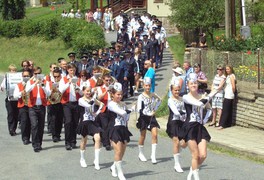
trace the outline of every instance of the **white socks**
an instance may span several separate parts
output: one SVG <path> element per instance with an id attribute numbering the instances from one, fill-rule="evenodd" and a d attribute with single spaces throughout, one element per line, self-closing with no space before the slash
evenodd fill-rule
<path id="1" fill-rule="evenodd" d="M 110 169 L 111 172 L 113 177 L 117 177 L 116 164 L 116 162 L 114 162 Z"/>
<path id="2" fill-rule="evenodd" d="M 139 151 L 139 155 L 138 156 L 140 161 L 146 162 L 147 160 L 144 155 L 143 150 L 144 146 L 142 145 L 138 145 Z"/>
<path id="3" fill-rule="evenodd" d="M 195 180 L 200 180 L 199 175 L 198 171 L 199 173 L 199 169 L 192 170 L 192 167 L 190 167 L 190 171 L 187 177 L 187 180 L 191 180 L 193 175 L 194 179 Z"/>
<path id="4" fill-rule="evenodd" d="M 126 180 L 126 178 L 124 176 L 122 169 L 122 161 L 119 161 L 115 162 L 117 170 L 117 173 L 119 180 Z"/>
<path id="5" fill-rule="evenodd" d="M 199 176 L 198 169 L 194 169 L 196 170 L 193 170 L 192 175 L 193 173 L 194 180 L 200 180 Z"/>
<path id="6" fill-rule="evenodd" d="M 86 168 L 87 166 L 86 162 L 84 158 L 84 156 L 85 150 L 80 150 L 80 156 L 81 154 L 80 163 L 81 167 L 82 167 Z"/>
<path id="7" fill-rule="evenodd" d="M 182 173 L 183 171 L 179 162 L 179 160 L 180 154 L 178 153 L 173 155 L 174 157 L 175 162 L 174 169 L 177 171 L 175 172 L 179 172 Z"/>
<path id="8" fill-rule="evenodd" d="M 157 163 L 156 158 L 156 150 L 157 144 L 152 144 L 151 158 L 152 163 L 155 164 Z"/>
<path id="9" fill-rule="evenodd" d="M 96 170 L 100 170 L 99 161 L 99 157 L 100 149 L 95 149 L 95 157 L 94 162 L 95 168 Z"/>

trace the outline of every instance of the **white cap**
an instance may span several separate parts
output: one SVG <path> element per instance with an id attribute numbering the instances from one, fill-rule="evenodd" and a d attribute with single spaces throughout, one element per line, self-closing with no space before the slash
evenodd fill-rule
<path id="1" fill-rule="evenodd" d="M 143 84 L 151 84 L 151 78 L 147 77 L 145 77 L 143 82 L 145 83 Z"/>
<path id="2" fill-rule="evenodd" d="M 180 82 L 179 84 L 179 79 L 174 78 L 173 80 L 172 78 L 171 85 L 175 86 L 179 86 Z"/>
<path id="3" fill-rule="evenodd" d="M 115 82 L 113 86 L 113 88 L 117 91 L 122 91 L 122 84 L 117 82 Z"/>
<path id="4" fill-rule="evenodd" d="M 195 82 L 197 81 L 197 74 L 193 73 L 190 73 L 188 79 L 188 81 Z"/>
<path id="5" fill-rule="evenodd" d="M 177 73 L 181 75 L 185 73 L 183 72 L 182 68 L 178 67 L 174 69 L 172 69 L 172 70 Z"/>

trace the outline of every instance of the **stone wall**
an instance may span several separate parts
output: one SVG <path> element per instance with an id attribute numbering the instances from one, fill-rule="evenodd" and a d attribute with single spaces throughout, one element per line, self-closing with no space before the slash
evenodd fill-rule
<path id="1" fill-rule="evenodd" d="M 238 93 L 238 97 L 236 105 L 234 107 L 233 119 L 235 124 L 243 127 L 259 129 L 264 130 L 264 95 L 263 88 L 262 90 L 258 90 L 251 92 L 242 92 Z"/>

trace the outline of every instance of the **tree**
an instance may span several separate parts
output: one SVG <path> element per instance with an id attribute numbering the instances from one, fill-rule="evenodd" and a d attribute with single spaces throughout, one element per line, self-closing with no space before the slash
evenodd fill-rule
<path id="1" fill-rule="evenodd" d="M 264 5 L 264 0 L 260 0 L 256 2 L 247 2 L 247 5 L 249 12 L 255 21 L 256 23 L 260 21 L 263 21 L 264 19 L 264 11 L 263 13 Z"/>
<path id="2" fill-rule="evenodd" d="M 25 4 L 26 6 L 25 0 L 2 0 L 0 3 L 0 9 L 2 16 L 3 19 L 6 20 L 10 20 L 23 19 L 25 16 Z"/>
<path id="3" fill-rule="evenodd" d="M 197 30 L 197 29 L 205 31 L 209 34 L 212 41 L 212 45 L 214 45 L 214 41 L 213 34 L 214 30 L 218 27 L 219 23 L 223 22 L 224 20 L 224 1 L 208 0 L 172 0 L 170 4 L 170 6 L 172 13 L 170 17 L 171 22 L 176 24 L 181 28 L 186 29 Z"/>

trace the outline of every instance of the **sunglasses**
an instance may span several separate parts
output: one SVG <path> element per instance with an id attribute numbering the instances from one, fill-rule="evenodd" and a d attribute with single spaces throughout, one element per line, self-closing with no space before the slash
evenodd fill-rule
<path id="1" fill-rule="evenodd" d="M 218 68 L 216 69 L 222 71 L 224 69 L 220 69 Z"/>
<path id="2" fill-rule="evenodd" d="M 34 73 L 34 75 L 40 74 L 42 73 Z"/>
<path id="3" fill-rule="evenodd" d="M 52 76 L 55 78 L 59 78 L 61 76 Z"/>

